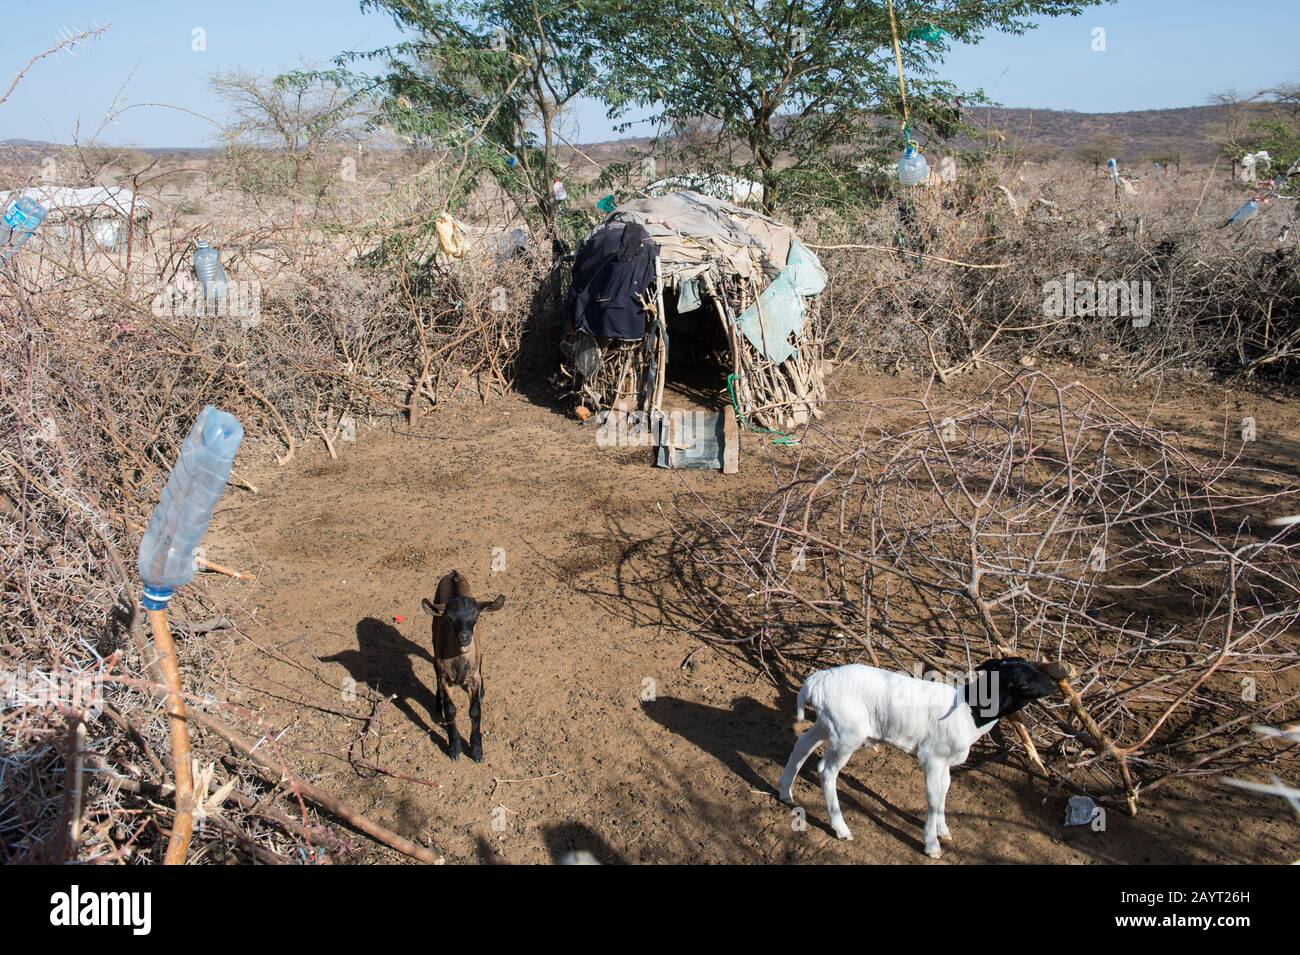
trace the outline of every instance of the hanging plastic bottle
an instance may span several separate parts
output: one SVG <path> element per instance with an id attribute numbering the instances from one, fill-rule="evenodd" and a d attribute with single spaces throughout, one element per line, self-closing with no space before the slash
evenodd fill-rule
<path id="1" fill-rule="evenodd" d="M 200 286 L 200 291 L 205 302 L 211 299 L 224 299 L 227 285 L 225 271 L 220 259 L 219 251 L 203 239 L 197 243 L 193 264 Z"/>
<path id="2" fill-rule="evenodd" d="M 508 154 L 506 160 L 508 168 L 514 170 L 518 165 L 518 160 L 517 156 L 513 154 Z"/>
<path id="3" fill-rule="evenodd" d="M 899 181 L 906 186 L 915 186 L 928 182 L 929 176 L 929 167 L 927 161 L 916 143 L 909 138 L 897 167 Z"/>
<path id="4" fill-rule="evenodd" d="M 615 209 L 617 204 L 614 195 L 610 194 L 601 198 L 596 204 L 596 208 L 600 211 L 607 214 L 612 213 Z"/>
<path id="5" fill-rule="evenodd" d="M 1119 181 L 1119 174 L 1117 160 L 1113 158 L 1108 159 L 1106 164 L 1108 173 L 1112 180 Z"/>
<path id="6" fill-rule="evenodd" d="M 148 610 L 164 610 L 173 591 L 191 581 L 196 571 L 195 552 L 210 523 L 215 508 L 227 484 L 233 460 L 243 437 L 243 428 L 233 416 L 210 405 L 202 410 L 182 445 L 178 458 L 146 529 L 139 551 L 138 570 L 144 583 L 144 607 Z"/>
<path id="7" fill-rule="evenodd" d="M 33 198 L 25 196 L 11 202 L 3 216 L 3 228 L 0 232 L 4 239 L 0 244 L 0 262 L 6 261 L 22 247 L 44 220 L 47 214 L 46 208 Z"/>
<path id="8" fill-rule="evenodd" d="M 557 178 L 552 183 L 552 192 L 554 200 L 557 204 L 568 200 L 567 191 L 561 179 Z"/>

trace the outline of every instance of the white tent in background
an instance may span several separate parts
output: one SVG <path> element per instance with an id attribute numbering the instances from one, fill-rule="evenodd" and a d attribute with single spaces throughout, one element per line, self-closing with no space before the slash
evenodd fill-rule
<path id="1" fill-rule="evenodd" d="M 126 239 L 128 222 L 144 222 L 151 216 L 149 203 L 125 187 L 72 187 L 35 185 L 19 192 L 0 191 L 0 207 L 7 208 L 10 202 L 22 197 L 34 199 L 47 209 L 47 214 L 41 233 L 67 239 L 80 235 L 83 240 L 107 251 L 117 251 Z"/>
<path id="2" fill-rule="evenodd" d="M 709 197 L 723 200 L 740 205 L 761 205 L 764 199 L 764 187 L 760 184 L 744 178 L 723 174 L 689 173 L 659 180 L 646 187 L 645 194 L 651 197 L 659 197 L 673 192 L 689 190 Z"/>

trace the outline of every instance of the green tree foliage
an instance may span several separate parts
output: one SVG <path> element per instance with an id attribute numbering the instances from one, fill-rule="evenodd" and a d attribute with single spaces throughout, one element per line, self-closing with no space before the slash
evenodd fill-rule
<path id="1" fill-rule="evenodd" d="M 375 51 L 343 54 L 337 60 L 341 72 L 353 85 L 367 85 L 382 94 L 378 123 L 389 127 L 413 144 L 439 151 L 448 158 L 449 171 L 442 183 L 446 207 L 454 213 L 486 176 L 491 176 L 530 222 L 552 236 L 560 230 L 560 208 L 551 199 L 550 183 L 559 169 L 557 157 L 564 144 L 558 126 L 565 108 L 591 87 L 597 77 L 593 42 L 586 28 L 584 0 L 362 0 L 361 9 L 390 15 L 406 36 L 401 42 Z"/>
<path id="2" fill-rule="evenodd" d="M 1263 93 L 1273 110 L 1273 115 L 1255 121 L 1252 125 L 1258 137 L 1258 147 L 1269 151 L 1275 172 L 1285 172 L 1300 159 L 1300 83 L 1282 84 Z"/>
<path id="3" fill-rule="evenodd" d="M 796 200 L 825 201 L 851 187 L 856 163 L 870 155 L 883 156 L 882 142 L 897 138 L 902 109 L 888 11 L 883 0 L 658 0 L 607 0 L 587 10 L 592 30 L 601 42 L 605 100 L 614 116 L 635 118 L 649 112 L 666 129 L 703 119 L 715 121 L 721 132 L 717 145 L 690 148 L 689 159 L 709 172 L 726 167 L 763 183 L 768 211 Z M 1023 33 L 1035 14 L 1076 14 L 1099 0 L 898 0 L 895 7 L 907 78 L 909 115 L 913 126 L 936 136 L 956 132 L 956 89 L 937 74 L 949 44 L 973 42 L 989 31 Z M 720 158 L 729 140 L 741 143 L 747 151 L 738 165 Z"/>

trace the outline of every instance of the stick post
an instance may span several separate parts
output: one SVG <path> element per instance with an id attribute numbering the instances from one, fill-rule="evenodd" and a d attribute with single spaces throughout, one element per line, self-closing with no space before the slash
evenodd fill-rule
<path id="1" fill-rule="evenodd" d="M 193 829 L 193 785 L 188 724 L 181 687 L 178 662 L 165 605 L 163 609 L 148 609 L 146 613 L 159 657 L 159 664 L 167 690 L 166 709 L 169 721 L 175 789 L 175 816 L 164 860 L 164 865 L 180 865 L 184 864 Z"/>

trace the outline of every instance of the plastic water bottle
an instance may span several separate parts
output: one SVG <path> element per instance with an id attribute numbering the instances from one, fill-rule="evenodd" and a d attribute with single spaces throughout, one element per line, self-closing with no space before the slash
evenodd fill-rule
<path id="1" fill-rule="evenodd" d="M 898 164 L 898 179 L 904 186 L 913 186 L 927 182 L 929 178 L 929 166 L 925 158 L 914 144 L 908 143 Z"/>
<path id="2" fill-rule="evenodd" d="M 1253 216 L 1260 208 L 1260 204 L 1257 200 L 1252 198 L 1240 207 L 1229 219 L 1225 225 L 1231 225 L 1238 224 L 1247 220 Z"/>
<path id="3" fill-rule="evenodd" d="M 160 610 L 166 607 L 173 591 L 191 580 L 196 572 L 195 551 L 208 527 L 217 504 L 226 486 L 234 458 L 243 436 L 243 428 L 233 416 L 210 405 L 203 409 L 181 447 L 179 456 L 147 527 L 139 551 L 138 570 L 144 583 L 144 605 L 147 610 Z"/>
<path id="4" fill-rule="evenodd" d="M 208 242 L 200 240 L 197 245 L 193 264 L 204 300 L 225 298 L 226 290 L 226 276 L 218 250 L 210 246 Z"/>
<path id="5" fill-rule="evenodd" d="M 5 261 L 22 247 L 44 220 L 47 214 L 46 208 L 33 198 L 23 196 L 11 203 L 3 216 L 3 234 L 4 238 L 0 252 L 0 261 Z"/>

